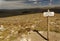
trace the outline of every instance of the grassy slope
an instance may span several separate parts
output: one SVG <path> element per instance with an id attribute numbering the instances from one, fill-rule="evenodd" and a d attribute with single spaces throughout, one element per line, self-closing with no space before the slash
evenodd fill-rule
<path id="1" fill-rule="evenodd" d="M 0 31 L 1 32 L 0 34 L 1 34 L 1 36 L 3 36 L 3 38 L 0 39 L 0 41 L 11 41 L 15 39 L 18 37 L 18 33 L 16 33 L 17 32 L 21 29 L 21 27 L 24 27 L 25 28 L 25 27 L 28 27 L 31 28 L 33 24 L 33 26 L 35 26 L 35 29 L 37 29 L 37 30 L 47 30 L 47 17 L 44 17 L 42 13 L 37 13 L 37 14 L 18 15 L 18 16 L 11 16 L 11 17 L 0 18 L 0 25 L 2 24 L 2 25 L 4 25 L 4 27 L 6 30 L 2 32 Z M 60 27 L 60 14 L 55 14 L 55 16 L 54 17 L 49 17 L 49 25 L 50 25 L 51 31 L 60 32 L 60 28 L 59 27 Z M 8 39 L 5 39 L 5 37 L 6 37 L 12 34 L 13 35 L 8 38 Z M 12 30 L 14 31 L 14 33 L 11 33 Z M 25 31 L 22 31 L 22 32 L 25 32 Z M 57 24 L 55 24 L 56 22 Z M 15 32 L 16 34 L 14 34 Z M 20 26 L 22 26 L 20 27 Z"/>

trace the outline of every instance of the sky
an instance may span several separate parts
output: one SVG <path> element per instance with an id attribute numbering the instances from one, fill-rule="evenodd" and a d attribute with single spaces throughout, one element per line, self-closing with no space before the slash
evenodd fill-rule
<path id="1" fill-rule="evenodd" d="M 52 6 L 60 6 L 60 0 L 52 0 L 52 2 L 51 2 L 48 0 L 0 0 L 0 9 L 15 9 L 19 8 L 17 9 L 22 8 L 26 8 L 37 7 L 46 6 L 50 4 L 50 2 Z"/>

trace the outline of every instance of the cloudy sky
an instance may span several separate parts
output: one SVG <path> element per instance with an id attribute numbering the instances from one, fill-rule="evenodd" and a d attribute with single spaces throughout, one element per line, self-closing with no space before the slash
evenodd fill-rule
<path id="1" fill-rule="evenodd" d="M 60 6 L 60 0 L 52 0 L 52 2 L 49 1 L 51 0 L 0 0 L 0 9 L 15 9 L 28 8 L 32 8 L 36 7 L 47 6 L 51 3 L 52 6 Z"/>

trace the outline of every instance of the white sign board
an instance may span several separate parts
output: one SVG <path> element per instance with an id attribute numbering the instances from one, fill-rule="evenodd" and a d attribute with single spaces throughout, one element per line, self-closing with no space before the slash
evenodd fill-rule
<path id="1" fill-rule="evenodd" d="M 43 14 L 45 17 L 48 16 L 54 16 L 54 12 L 44 12 Z"/>

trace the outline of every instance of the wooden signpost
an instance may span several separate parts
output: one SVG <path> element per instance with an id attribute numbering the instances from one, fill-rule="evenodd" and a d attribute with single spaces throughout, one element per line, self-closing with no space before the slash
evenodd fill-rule
<path id="1" fill-rule="evenodd" d="M 47 41 L 50 41 L 49 38 L 50 27 L 49 24 L 49 17 L 50 17 L 54 16 L 54 12 L 50 12 L 48 8 L 48 12 L 44 12 L 43 15 L 45 17 L 47 17 Z"/>

